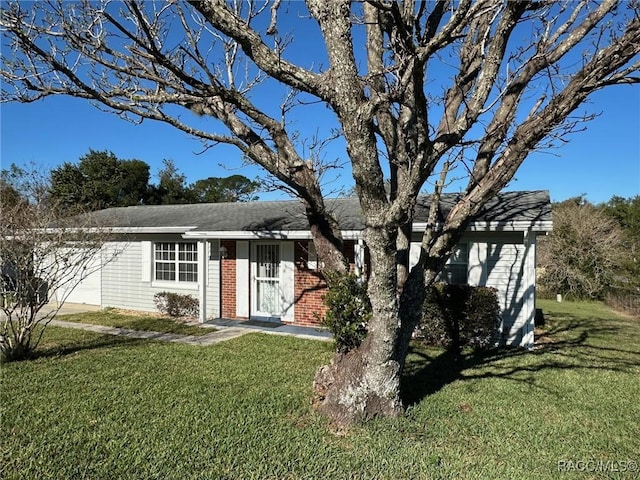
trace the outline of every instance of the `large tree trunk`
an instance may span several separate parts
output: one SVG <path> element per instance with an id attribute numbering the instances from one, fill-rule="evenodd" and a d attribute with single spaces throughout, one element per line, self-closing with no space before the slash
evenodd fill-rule
<path id="1" fill-rule="evenodd" d="M 368 325 L 368 335 L 359 347 L 345 354 L 338 353 L 329 365 L 324 366 L 317 372 L 314 383 L 314 404 L 317 410 L 329 416 L 336 425 L 340 426 L 378 416 L 398 416 L 403 410 L 400 388 L 401 378 L 412 335 L 421 318 L 427 287 L 434 283 L 453 247 L 459 240 L 466 226 L 466 222 L 459 219 L 453 213 L 447 220 L 445 228 L 441 231 L 426 231 L 423 236 L 419 261 L 412 269 L 400 289 L 398 268 L 397 247 L 399 240 L 408 239 L 406 232 L 402 233 L 400 228 L 368 228 L 365 232 L 365 238 L 371 257 L 371 275 L 369 279 L 368 289 L 373 315 Z M 433 208 L 437 208 L 436 200 Z"/>
<path id="2" fill-rule="evenodd" d="M 399 329 L 398 304 L 396 290 L 395 236 L 389 231 L 369 229 L 366 233 L 366 239 L 371 255 L 371 274 L 368 287 L 373 312 L 367 337 L 359 347 L 345 354 L 337 354 L 331 364 L 321 367 L 316 375 L 314 385 L 314 404 L 317 410 L 328 415 L 335 424 L 340 426 L 377 416 L 398 416 L 403 410 L 399 394 L 400 388 L 401 365 L 398 361 L 397 352 Z"/>

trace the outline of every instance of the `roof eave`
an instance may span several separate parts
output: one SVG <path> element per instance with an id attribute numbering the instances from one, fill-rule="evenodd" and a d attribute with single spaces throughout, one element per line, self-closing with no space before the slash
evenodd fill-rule
<path id="1" fill-rule="evenodd" d="M 312 238 L 310 230 L 289 230 L 267 231 L 244 231 L 191 231 L 183 233 L 183 238 L 188 239 L 222 239 L 245 240 L 307 240 Z M 342 236 L 344 240 L 356 240 L 361 238 L 363 232 L 359 230 L 342 230 Z"/>
<path id="2" fill-rule="evenodd" d="M 476 232 L 519 232 L 531 230 L 537 232 L 548 232 L 552 231 L 552 220 L 529 221 L 519 220 L 517 221 L 477 221 L 473 222 L 468 226 L 467 231 Z M 413 232 L 418 233 L 423 232 L 427 226 L 427 222 L 415 222 L 413 225 Z"/>

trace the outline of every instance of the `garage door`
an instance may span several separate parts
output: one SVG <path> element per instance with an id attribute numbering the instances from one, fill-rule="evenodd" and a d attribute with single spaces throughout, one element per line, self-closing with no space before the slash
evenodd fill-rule
<path id="1" fill-rule="evenodd" d="M 91 305 L 101 305 L 101 272 L 98 270 L 87 277 L 78 284 L 70 293 L 66 301 L 72 303 L 81 303 Z"/>
<path id="2" fill-rule="evenodd" d="M 68 295 L 66 302 L 101 306 L 101 271 L 99 268 L 100 255 L 98 254 L 95 259 L 91 261 L 89 265 L 87 265 L 86 271 L 92 272 L 81 281 Z M 63 289 L 64 293 L 68 292 L 68 289 Z"/>

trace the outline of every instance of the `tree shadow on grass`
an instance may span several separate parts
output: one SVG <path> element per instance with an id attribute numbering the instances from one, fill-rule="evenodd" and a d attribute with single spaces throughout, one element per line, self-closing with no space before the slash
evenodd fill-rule
<path id="1" fill-rule="evenodd" d="M 402 399 L 407 406 L 414 405 L 452 382 L 486 378 L 498 378 L 527 383 L 542 388 L 537 379 L 536 374 L 543 371 L 582 370 L 605 370 L 615 372 L 630 372 L 640 366 L 640 347 L 632 342 L 614 342 L 622 335 L 621 328 L 600 319 L 585 319 L 564 314 L 561 321 L 536 334 L 536 344 L 533 350 L 506 347 L 480 351 L 464 351 L 460 353 L 426 347 L 417 343 L 412 345 L 403 374 L 401 392 Z"/>
<path id="2" fill-rule="evenodd" d="M 131 347 L 145 344 L 150 341 L 146 339 L 133 338 L 111 335 L 101 335 L 91 339 L 75 340 L 74 343 L 47 345 L 37 348 L 28 359 L 33 360 L 44 358 L 56 358 L 70 355 L 84 351 L 123 346 Z"/>

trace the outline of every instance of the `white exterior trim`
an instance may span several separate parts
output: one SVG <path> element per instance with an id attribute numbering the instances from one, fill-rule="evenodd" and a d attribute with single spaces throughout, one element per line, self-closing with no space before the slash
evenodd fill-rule
<path id="1" fill-rule="evenodd" d="M 308 240 L 312 239 L 311 232 L 306 230 L 285 230 L 281 231 L 268 231 L 263 232 L 255 231 L 201 231 L 185 232 L 182 238 L 189 239 L 222 239 L 245 240 Z M 344 240 L 356 240 L 362 238 L 363 232 L 359 230 L 345 230 L 341 232 Z"/>
<path id="2" fill-rule="evenodd" d="M 35 232 L 54 233 L 63 231 L 69 233 L 81 232 L 84 233 L 110 233 L 117 234 L 121 233 L 126 234 L 154 234 L 175 233 L 180 234 L 197 228 L 197 226 L 156 226 L 152 227 L 86 227 L 62 228 L 55 228 L 35 229 Z"/>
<path id="3" fill-rule="evenodd" d="M 528 221 L 497 221 L 491 222 L 481 221 L 477 221 L 469 224 L 466 231 L 477 232 L 485 231 L 496 232 L 525 231 L 546 232 L 550 232 L 552 229 L 552 221 L 536 221 L 532 222 Z M 427 227 L 427 222 L 415 222 L 413 225 L 413 232 L 423 232 Z"/>
<path id="4" fill-rule="evenodd" d="M 528 285 L 530 290 L 527 293 L 528 298 L 523 305 L 525 321 L 522 333 L 521 346 L 530 349 L 534 348 L 535 334 L 534 336 L 535 324 L 535 301 L 536 295 L 535 291 L 536 283 L 535 273 L 536 269 L 536 251 L 537 241 L 535 233 L 530 231 L 525 234 L 524 240 L 525 244 L 524 274 L 526 285 Z"/>
<path id="5" fill-rule="evenodd" d="M 312 238 L 311 231 L 305 230 L 245 231 L 247 230 L 233 231 L 197 231 L 197 226 L 160 226 L 156 227 L 138 227 L 72 228 L 65 230 L 69 232 L 79 231 L 87 233 L 141 234 L 175 233 L 182 234 L 184 238 L 195 239 L 203 238 L 210 239 L 216 238 L 221 239 L 245 239 L 249 240 L 260 239 L 304 240 Z M 489 222 L 477 221 L 470 224 L 466 230 L 471 231 L 526 231 L 530 229 L 537 232 L 550 232 L 552 228 L 552 221 L 499 221 Z M 342 235 L 344 240 L 357 240 L 363 237 L 363 230 L 342 230 Z M 413 222 L 413 232 L 423 232 L 427 226 L 427 222 Z M 61 229 L 49 228 L 41 231 L 48 232 L 54 232 Z"/>
<path id="6" fill-rule="evenodd" d="M 141 241 L 141 256 L 142 254 L 141 262 L 142 266 L 141 275 L 141 281 L 147 283 L 151 283 L 152 279 L 152 274 L 154 258 L 153 247 L 153 242 L 149 241 Z"/>
<path id="7" fill-rule="evenodd" d="M 290 241 L 285 241 L 280 243 L 281 267 L 281 275 L 282 311 L 281 321 L 286 322 L 294 322 L 295 318 L 294 312 L 295 308 L 295 279 L 294 250 L 294 242 Z"/>
<path id="8" fill-rule="evenodd" d="M 208 274 L 207 267 L 209 259 L 207 252 L 207 241 L 198 241 L 197 245 L 198 265 L 198 278 L 199 300 L 199 314 L 198 319 L 201 324 L 206 320 L 207 298 L 207 286 Z"/>
<path id="9" fill-rule="evenodd" d="M 249 241 L 236 241 L 236 317 L 248 318 L 250 314 L 249 287 L 250 283 L 249 245 Z"/>
<path id="10" fill-rule="evenodd" d="M 354 246 L 354 256 L 355 274 L 359 277 L 364 278 L 365 270 L 365 251 L 364 240 L 360 237 L 357 242 Z"/>
<path id="11" fill-rule="evenodd" d="M 312 240 L 311 232 L 307 230 L 289 230 L 259 231 L 190 231 L 196 227 L 178 227 L 183 229 L 183 239 L 223 239 L 246 240 Z M 466 230 L 470 232 L 481 232 L 485 231 L 496 232 L 513 232 L 517 231 L 548 232 L 552 231 L 552 221 L 515 221 L 483 222 L 472 222 Z M 340 232 L 344 240 L 359 240 L 363 238 L 363 230 L 344 230 Z M 413 222 L 413 233 L 421 233 L 425 231 L 428 223 L 422 222 Z"/>
<path id="12" fill-rule="evenodd" d="M 318 264 L 317 253 L 315 249 L 314 241 L 310 240 L 307 245 L 307 268 L 311 270 L 318 270 Z"/>

